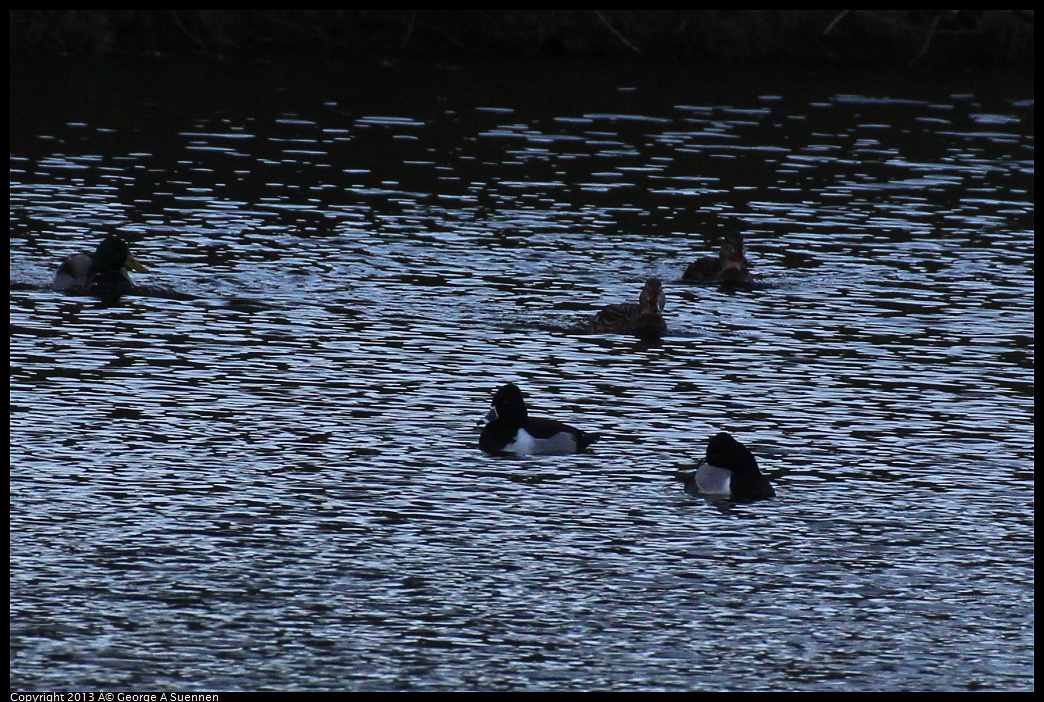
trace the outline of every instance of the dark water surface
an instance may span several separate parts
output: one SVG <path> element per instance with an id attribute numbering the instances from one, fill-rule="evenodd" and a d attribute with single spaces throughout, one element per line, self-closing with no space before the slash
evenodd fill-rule
<path id="1" fill-rule="evenodd" d="M 715 73 L 706 67 L 503 66 L 479 68 L 351 68 L 320 64 L 29 64 L 11 65 L 11 689 L 16 690 L 290 689 L 301 690 L 1032 690 L 1034 686 L 1033 82 L 1028 78 Z M 495 386 L 517 381 L 534 410 L 606 434 L 586 456 L 492 459 L 477 451 L 478 426 Z M 715 431 L 729 430 L 753 449 L 778 491 L 775 500 L 731 507 L 686 494 L 672 472 L 693 463 Z M 150 272 L 133 274 L 138 284 L 178 293 L 129 296 L 112 306 L 47 290 L 60 258 L 93 247 L 105 231 L 119 231 Z M 668 334 L 658 345 L 573 328 L 608 302 L 633 302 L 651 274 L 666 281 Z M 744 232 L 760 288 L 732 291 L 680 283 L 685 266 L 731 231 Z"/>

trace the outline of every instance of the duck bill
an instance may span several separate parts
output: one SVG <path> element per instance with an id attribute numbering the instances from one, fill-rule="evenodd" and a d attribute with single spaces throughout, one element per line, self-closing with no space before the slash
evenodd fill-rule
<path id="1" fill-rule="evenodd" d="M 498 414 L 495 407 L 491 407 L 484 419 L 479 422 L 479 425 L 484 425 L 494 421 L 498 418 Z"/>
<path id="2" fill-rule="evenodd" d="M 147 272 L 148 270 L 145 266 L 136 260 L 132 255 L 128 254 L 124 266 L 128 269 L 140 272 Z"/>

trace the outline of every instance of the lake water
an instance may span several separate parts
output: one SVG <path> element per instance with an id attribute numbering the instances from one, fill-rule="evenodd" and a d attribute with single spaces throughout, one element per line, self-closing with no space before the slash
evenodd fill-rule
<path id="1" fill-rule="evenodd" d="M 711 691 L 1032 690 L 1034 686 L 1034 105 L 1032 76 L 719 72 L 703 66 L 502 65 L 479 67 L 352 67 L 318 63 L 11 62 L 11 483 L 11 690 L 318 690 Z M 495 459 L 477 450 L 478 426 L 497 385 L 520 384 L 532 410 L 605 435 L 586 455 Z M 694 463 L 716 431 L 728 430 L 752 449 L 778 492 L 772 501 L 730 505 L 687 494 L 673 473 Z M 104 232 L 118 231 L 150 271 L 132 275 L 152 292 L 108 304 L 47 289 L 60 258 L 92 248 Z M 583 332 L 582 323 L 608 302 L 634 302 L 649 275 L 664 279 L 668 332 L 660 343 Z M 731 291 L 680 282 L 683 269 L 732 230 L 744 233 L 757 289 Z"/>

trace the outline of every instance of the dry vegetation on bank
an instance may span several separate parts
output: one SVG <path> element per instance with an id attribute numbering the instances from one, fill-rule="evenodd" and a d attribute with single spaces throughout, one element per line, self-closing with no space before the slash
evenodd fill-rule
<path id="1" fill-rule="evenodd" d="M 747 63 L 761 62 L 877 66 L 909 65 L 974 68 L 1033 67 L 1033 10 L 538 10 L 10 10 L 10 48 L 12 56 L 30 52 L 245 55 L 277 52 L 364 61 L 596 58 L 614 60 L 690 60 Z"/>

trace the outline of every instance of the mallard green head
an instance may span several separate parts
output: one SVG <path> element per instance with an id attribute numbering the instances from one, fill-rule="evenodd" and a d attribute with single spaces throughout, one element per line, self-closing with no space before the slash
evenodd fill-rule
<path id="1" fill-rule="evenodd" d="M 110 235 L 99 244 L 93 256 L 88 273 L 89 277 L 118 271 L 124 268 L 146 273 L 147 268 L 138 262 L 130 252 L 129 247 L 123 239 L 116 235 Z"/>

